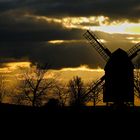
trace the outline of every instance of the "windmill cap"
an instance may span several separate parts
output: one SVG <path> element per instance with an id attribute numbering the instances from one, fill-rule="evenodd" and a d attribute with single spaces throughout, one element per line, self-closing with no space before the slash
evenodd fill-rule
<path id="1" fill-rule="evenodd" d="M 120 48 L 118 49 L 114 52 L 112 54 L 110 58 L 105 67 L 105 70 L 109 68 L 107 67 L 112 68 L 110 67 L 119 68 L 120 67 L 121 68 L 125 66 L 126 68 L 126 66 L 132 68 L 134 68 L 134 66 L 129 57 L 127 53 L 128 52 L 126 52 L 122 49 Z"/>

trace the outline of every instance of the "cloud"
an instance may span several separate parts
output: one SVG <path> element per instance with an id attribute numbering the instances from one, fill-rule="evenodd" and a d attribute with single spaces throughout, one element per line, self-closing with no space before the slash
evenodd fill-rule
<path id="1" fill-rule="evenodd" d="M 36 62 L 44 64 L 45 63 L 49 63 L 53 69 L 60 69 L 66 67 L 77 67 L 81 65 L 87 65 L 91 68 L 96 68 L 99 66 L 103 68 L 106 63 L 105 62 L 102 58 L 88 42 L 86 42 L 84 38 L 82 39 L 84 40 L 71 40 L 57 41 L 57 43 L 45 41 L 41 42 L 37 41 L 28 42 L 24 41 L 14 42 L 16 41 L 10 42 L 1 42 L 0 45 L 1 46 L 0 50 L 0 54 L 1 60 L 6 60 L 8 61 L 3 61 L 3 63 L 12 61 L 27 60 L 33 63 L 37 63 Z M 127 51 L 128 50 L 133 46 L 132 40 L 137 39 L 139 35 L 131 35 L 115 34 L 111 35 L 107 33 L 100 32 L 96 32 L 96 36 L 97 34 L 99 38 L 106 40 L 104 44 L 108 49 L 112 51 L 112 52 L 119 48 L 122 48 Z M 82 37 L 81 33 L 79 36 L 81 36 Z"/>
<path id="2" fill-rule="evenodd" d="M 69 1 L 61 0 L 60 1 L 56 0 L 39 0 L 41 1 L 35 0 L 23 0 L 25 1 L 17 0 L 1 0 L 0 3 L 1 3 L 0 10 L 1 12 L 5 12 L 10 10 L 14 10 L 21 9 L 21 11 L 24 9 L 31 11 L 35 14 L 40 15 L 51 16 L 55 17 L 62 16 L 60 17 L 67 16 L 93 16 L 102 15 L 107 16 L 114 19 L 115 18 L 123 18 L 138 19 L 140 16 L 139 17 L 140 8 L 140 4 L 139 0 L 123 0 L 125 1 L 119 0 L 105 0 L 107 1 L 101 0 L 94 0 L 96 1 L 90 0 L 77 0 L 76 2 L 73 0 Z"/>
<path id="3" fill-rule="evenodd" d="M 140 4 L 139 0 L 105 0 L 107 1 L 103 0 L 77 0 L 75 3 L 75 0 L 67 1 L 67 2 L 64 0 L 38 0 L 23 0 L 25 1 L 17 0 L 12 0 L 8 1 L 1 1 L 0 11 L 3 12 L 5 12 L 11 10 L 16 10 L 18 9 L 22 11 L 23 10 L 31 11 L 36 15 L 42 15 L 54 17 L 79 16 L 85 16 L 83 17 L 90 16 L 97 16 L 101 15 L 106 16 L 112 19 L 118 19 L 122 18 L 123 19 L 138 20 L 140 17 Z"/>
<path id="4" fill-rule="evenodd" d="M 52 21 L 47 21 L 43 19 L 39 19 L 33 16 L 28 17 L 22 13 L 15 13 L 12 12 L 8 13 L 7 15 L 7 13 L 0 16 L 0 41 L 40 41 L 44 41 L 66 39 L 79 39 L 79 33 L 82 34 L 83 32 L 82 30 L 78 29 L 67 29 L 63 27 L 61 23 L 59 23 Z"/>
<path id="5" fill-rule="evenodd" d="M 38 62 L 39 63 L 48 63 L 50 64 L 52 68 L 59 69 L 65 67 L 78 67 L 78 66 L 86 64 L 90 66 L 91 67 L 95 68 L 101 65 L 101 61 L 99 62 L 95 61 L 98 57 L 97 53 L 96 56 L 90 47 L 88 48 L 83 44 L 75 43 L 65 44 L 65 43 L 57 45 L 53 44 L 48 45 L 46 42 L 41 43 L 37 42 L 36 43 L 34 42 L 24 42 L 16 43 L 18 42 L 13 42 L 11 43 L 0 43 L 0 46 L 4 46 L 0 49 L 0 55 L 3 60 L 7 58 L 9 58 L 9 61 L 14 58 L 16 60 L 17 58 L 17 60 L 21 59 L 26 58 L 30 61 L 34 63 Z"/>
<path id="6" fill-rule="evenodd" d="M 35 14 L 51 16 L 93 16 L 102 15 L 107 16 L 114 19 L 115 18 L 124 18 L 133 19 L 138 18 L 140 17 L 139 13 L 140 11 L 140 7 L 139 9 L 140 4 L 139 0 L 116 0 L 105 0 L 107 1 L 101 0 L 94 0 L 96 1 L 90 0 L 77 0 L 76 2 L 73 0 L 69 1 L 61 0 L 59 2 L 56 0 L 50 0 L 49 2 L 44 0 L 40 1 L 34 0 L 34 1 L 27 3 L 27 8 L 29 3 L 30 6 L 29 7 L 33 9 L 34 12 L 35 10 Z"/>

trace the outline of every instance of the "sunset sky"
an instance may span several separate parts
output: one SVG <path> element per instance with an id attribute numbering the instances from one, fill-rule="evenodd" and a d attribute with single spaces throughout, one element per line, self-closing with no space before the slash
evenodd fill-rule
<path id="1" fill-rule="evenodd" d="M 119 48 L 123 48 L 124 50 L 128 50 L 137 43 L 140 42 L 140 0 L 66 0 L 0 0 L 0 67 L 1 67 L 0 71 L 5 71 L 12 70 L 18 66 L 29 67 L 29 64 L 33 63 L 49 63 L 52 69 L 59 70 L 59 69 L 68 71 L 73 68 L 74 69 L 82 70 L 84 65 L 85 71 L 90 71 L 90 69 L 94 69 L 101 68 L 105 65 L 104 61 L 92 47 L 87 42 L 82 35 L 88 30 L 92 30 L 102 41 L 109 50 L 113 51 Z M 136 58 L 137 63 L 140 59 Z"/>

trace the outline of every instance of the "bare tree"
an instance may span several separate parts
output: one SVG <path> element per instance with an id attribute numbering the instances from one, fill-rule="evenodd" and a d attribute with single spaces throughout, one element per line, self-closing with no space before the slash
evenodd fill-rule
<path id="1" fill-rule="evenodd" d="M 47 67 L 44 68 L 46 69 L 36 68 L 37 67 L 33 68 L 27 72 L 23 74 L 23 80 L 21 80 L 20 88 L 22 92 L 22 93 L 19 94 L 18 97 L 19 100 L 16 100 L 20 103 L 24 103 L 28 105 L 32 105 L 33 107 L 37 106 L 41 106 L 46 103 L 47 98 L 47 94 L 48 94 L 51 88 L 53 88 L 55 80 L 56 79 L 51 78 L 47 78 L 46 74 L 48 71 Z"/>
<path id="2" fill-rule="evenodd" d="M 55 99 L 56 97 L 59 101 L 60 106 L 66 106 L 68 102 L 69 98 L 69 92 L 67 92 L 67 86 L 62 84 L 58 82 L 57 82 L 54 89 L 54 93 Z"/>
<path id="3" fill-rule="evenodd" d="M 84 106 L 86 104 L 87 98 L 86 94 L 86 90 L 84 86 L 84 84 L 80 77 L 77 76 L 75 77 L 71 80 L 69 82 L 68 86 L 68 90 L 70 94 L 70 105 L 73 106 Z"/>

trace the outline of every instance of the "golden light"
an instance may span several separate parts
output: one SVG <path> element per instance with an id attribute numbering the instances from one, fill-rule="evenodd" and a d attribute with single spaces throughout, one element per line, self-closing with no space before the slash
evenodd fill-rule
<path id="1" fill-rule="evenodd" d="M 107 41 L 103 39 L 96 39 L 100 42 L 101 40 L 102 43 L 106 43 Z"/>
<path id="2" fill-rule="evenodd" d="M 98 16 L 96 20 L 97 21 L 99 21 L 99 25 L 101 26 L 105 24 L 109 24 L 108 23 L 109 18 L 107 17 L 102 16 Z"/>
<path id="3" fill-rule="evenodd" d="M 125 38 L 129 40 L 128 41 L 134 44 L 136 44 L 140 42 L 140 39 L 137 35 L 136 37 L 130 36 L 131 37 L 127 37 Z"/>
<path id="4" fill-rule="evenodd" d="M 131 43 L 136 44 L 140 42 L 136 40 L 132 40 Z"/>
<path id="5" fill-rule="evenodd" d="M 136 39 L 133 37 L 126 37 L 126 39 L 131 40 Z"/>
<path id="6" fill-rule="evenodd" d="M 138 24 L 129 24 L 131 25 L 127 27 L 125 31 L 130 32 L 137 34 L 140 34 L 140 23 Z"/>
<path id="7" fill-rule="evenodd" d="M 69 43 L 76 43 L 80 42 L 80 43 L 85 41 L 82 40 L 51 40 L 46 43 L 55 44 Z M 101 40 L 104 42 L 106 40 Z"/>
<path id="8" fill-rule="evenodd" d="M 94 69 L 90 68 L 86 65 L 82 65 L 78 67 L 73 68 L 75 67 L 63 68 L 59 70 L 53 70 L 53 69 L 49 71 L 47 79 L 48 78 L 54 78 L 61 82 L 62 83 L 66 84 L 67 83 L 75 76 L 78 76 L 82 78 L 82 81 L 83 79 L 85 83 L 89 83 L 91 81 L 96 80 L 103 76 L 104 74 L 104 70 L 99 67 Z"/>
<path id="9" fill-rule="evenodd" d="M 111 25 L 106 25 L 98 26 L 90 27 L 90 30 L 99 31 L 101 31 L 109 33 L 113 33 L 128 34 L 140 34 L 140 23 L 131 23 L 126 22 L 122 23 L 118 23 L 114 25 L 109 24 Z"/>
<path id="10" fill-rule="evenodd" d="M 21 68 L 29 68 L 31 64 L 31 62 L 8 62 L 10 63 L 6 63 L 5 66 L 6 67 L 0 68 L 0 73 L 9 73 L 13 72 L 13 71 L 18 69 Z"/>
<path id="11" fill-rule="evenodd" d="M 50 40 L 52 41 L 48 41 L 48 43 L 53 44 L 60 44 L 64 42 L 64 40 Z"/>
<path id="12" fill-rule="evenodd" d="M 104 70 L 99 67 L 96 69 L 92 69 L 90 68 L 86 65 L 81 65 L 80 67 L 72 68 L 64 68 L 59 71 L 64 71 L 62 72 L 67 71 L 84 71 L 87 72 L 85 71 L 92 72 L 104 72 Z"/>
<path id="13" fill-rule="evenodd" d="M 40 22 L 41 21 L 46 22 L 51 24 L 53 23 L 60 24 L 62 27 L 70 29 L 76 28 L 75 29 L 89 30 L 88 29 L 94 30 L 101 31 L 109 33 L 113 33 L 130 34 L 140 34 L 140 23 L 137 23 L 129 22 L 127 19 L 122 21 L 118 20 L 114 21 L 111 21 L 110 18 L 102 15 L 101 16 L 97 16 L 81 17 L 68 17 L 56 18 L 44 16 L 38 16 L 27 14 L 26 13 L 25 17 L 35 19 L 36 22 Z"/>
<path id="14" fill-rule="evenodd" d="M 9 68 L 9 69 L 14 70 L 21 67 L 22 68 L 29 68 L 31 64 L 31 62 L 12 62 L 5 65 Z"/>

